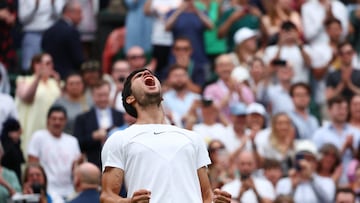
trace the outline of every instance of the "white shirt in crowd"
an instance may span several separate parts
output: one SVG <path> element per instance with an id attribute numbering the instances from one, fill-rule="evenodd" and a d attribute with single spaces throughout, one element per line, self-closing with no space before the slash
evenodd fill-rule
<path id="1" fill-rule="evenodd" d="M 18 115 L 14 100 L 10 95 L 6 94 L 0 93 L 0 129 L 0 133 L 2 132 L 3 124 L 8 118 L 13 118 L 17 119 L 18 117 Z"/>
<path id="2" fill-rule="evenodd" d="M 276 196 L 274 189 L 270 182 L 266 179 L 262 178 L 252 177 L 256 189 L 260 197 L 272 200 L 274 200 Z M 242 182 L 238 179 L 236 179 L 231 182 L 226 184 L 222 187 L 222 190 L 226 191 L 232 195 L 232 198 L 239 198 L 239 193 L 241 188 Z M 253 190 L 246 190 L 248 191 L 244 192 L 241 198 L 241 202 L 248 203 L 258 203 L 256 196 Z"/>
<path id="3" fill-rule="evenodd" d="M 224 140 L 227 140 L 228 138 L 227 134 L 228 132 L 226 127 L 220 123 L 216 123 L 212 125 L 208 125 L 204 123 L 199 123 L 194 125 L 192 130 L 200 135 L 207 145 L 213 140 L 219 140 L 223 142 L 224 144 Z"/>
<path id="4" fill-rule="evenodd" d="M 44 168 L 47 176 L 48 184 L 47 191 L 58 194 L 63 197 L 67 197 L 73 194 L 74 190 L 71 177 L 72 175 L 72 166 L 74 161 L 80 157 L 80 149 L 79 144 L 76 138 L 68 134 L 64 133 L 58 138 L 50 134 L 49 130 L 43 129 L 45 130 L 38 130 L 33 134 L 28 147 L 28 155 L 30 155 L 38 158 L 41 164 Z"/>
<path id="5" fill-rule="evenodd" d="M 313 180 L 301 183 L 297 186 L 295 191 L 292 191 L 292 184 L 290 178 L 287 177 L 282 179 L 277 183 L 276 188 L 276 192 L 279 196 L 281 194 L 285 195 L 289 195 L 293 194 L 294 199 L 295 203 L 332 203 L 335 195 L 335 189 L 336 189 L 334 181 L 331 178 L 318 176 L 319 175 L 313 175 Z"/>
<path id="6" fill-rule="evenodd" d="M 132 196 L 134 192 L 140 189 L 146 189 L 151 191 L 151 202 L 156 203 L 170 202 L 175 203 L 183 203 L 185 202 L 198 203 L 202 202 L 200 186 L 197 170 L 210 164 L 208 153 L 204 142 L 199 135 L 193 132 L 170 125 L 156 124 L 135 124 L 122 131 L 115 132 L 106 142 L 102 151 L 102 158 L 103 170 L 107 167 L 115 167 L 123 170 L 126 187 L 128 191 L 128 197 Z"/>
<path id="7" fill-rule="evenodd" d="M 276 84 L 278 85 L 272 85 L 268 87 L 267 93 L 270 104 L 271 102 L 272 115 L 274 115 L 281 112 L 285 112 L 286 113 L 294 110 L 294 105 L 291 97 L 290 96 L 289 92 L 283 88 L 280 84 Z"/>
<path id="8" fill-rule="evenodd" d="M 18 6 L 19 6 L 18 10 L 20 22 L 22 23 L 22 27 L 24 31 L 31 31 L 35 32 L 44 31 L 55 23 L 55 21 L 61 17 L 62 9 L 65 4 L 66 0 L 58 0 L 54 1 L 54 5 L 55 11 L 53 11 L 52 5 L 50 0 L 45 0 L 47 1 L 41 0 L 39 1 L 39 5 L 36 11 L 35 10 L 36 4 L 36 0 L 19 0 Z"/>
<path id="9" fill-rule="evenodd" d="M 323 5 L 317 0 L 313 1 L 308 1 L 303 5 L 301 9 L 301 13 L 304 30 L 304 34 L 305 38 L 310 44 L 327 43 L 329 39 L 326 32 L 324 24 L 324 20 L 326 16 L 326 11 Z M 343 31 L 342 36 L 345 37 L 348 32 L 348 12 L 344 4 L 337 0 L 331 0 L 331 5 L 332 13 L 334 17 L 341 21 L 342 28 Z"/>

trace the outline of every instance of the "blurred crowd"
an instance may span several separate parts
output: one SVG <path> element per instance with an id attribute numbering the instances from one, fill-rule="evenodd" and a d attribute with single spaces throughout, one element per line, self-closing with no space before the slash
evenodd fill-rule
<path id="1" fill-rule="evenodd" d="M 162 83 L 164 111 L 170 124 L 194 131 L 204 139 L 212 162 L 208 169 L 212 188 L 220 188 L 232 194 L 232 203 L 360 203 L 360 0 L 94 0 L 0 0 L 0 173 L 0 202 L 80 203 L 99 202 L 102 146 L 112 132 L 122 130 L 135 122 L 135 118 L 125 112 L 122 99 L 123 83 L 132 70 L 147 68 L 157 76 Z M 118 194 L 126 196 L 126 187 Z"/>

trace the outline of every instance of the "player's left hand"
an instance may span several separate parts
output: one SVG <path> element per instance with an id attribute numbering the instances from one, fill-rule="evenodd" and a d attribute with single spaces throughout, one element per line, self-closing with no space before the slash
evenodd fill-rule
<path id="1" fill-rule="evenodd" d="M 214 192 L 213 203 L 230 203 L 231 201 L 231 194 L 228 193 L 224 191 L 218 190 L 220 189 L 215 189 Z"/>

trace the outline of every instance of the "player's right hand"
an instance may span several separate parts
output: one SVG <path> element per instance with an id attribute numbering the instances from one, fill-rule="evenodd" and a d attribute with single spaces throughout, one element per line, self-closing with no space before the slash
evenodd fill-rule
<path id="1" fill-rule="evenodd" d="M 149 203 L 150 201 L 151 192 L 147 190 L 143 189 L 137 191 L 135 191 L 132 197 L 130 202 L 133 203 Z"/>

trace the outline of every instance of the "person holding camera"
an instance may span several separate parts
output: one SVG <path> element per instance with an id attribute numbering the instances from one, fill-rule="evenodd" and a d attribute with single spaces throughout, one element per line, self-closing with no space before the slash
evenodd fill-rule
<path id="1" fill-rule="evenodd" d="M 54 193 L 49 193 L 46 188 L 47 188 L 47 177 L 44 169 L 40 164 L 36 163 L 31 163 L 26 166 L 24 173 L 23 193 L 24 195 L 35 194 L 40 194 L 38 203 L 65 203 L 65 202 L 58 194 Z"/>
<path id="2" fill-rule="evenodd" d="M 284 178 L 279 181 L 276 187 L 277 194 L 289 195 L 293 196 L 296 203 L 310 202 L 315 203 L 332 203 L 335 193 L 335 184 L 333 180 L 329 177 L 324 177 L 317 174 L 316 170 L 318 155 L 317 149 L 314 143 L 308 140 L 300 140 L 295 145 L 295 167 L 289 170 L 289 177 Z"/>
<path id="3" fill-rule="evenodd" d="M 258 178 L 253 175 L 256 169 L 256 165 L 255 158 L 253 152 L 247 151 L 243 151 L 238 154 L 237 160 L 237 167 L 240 174 L 240 178 L 238 178 L 229 183 L 226 184 L 221 188 L 232 195 L 232 202 L 241 203 L 241 202 L 262 203 L 267 203 L 272 202 L 275 198 L 275 192 L 271 182 L 264 178 Z"/>

